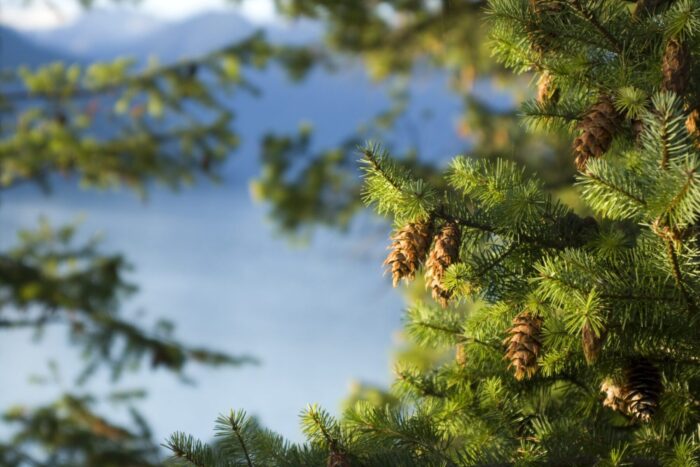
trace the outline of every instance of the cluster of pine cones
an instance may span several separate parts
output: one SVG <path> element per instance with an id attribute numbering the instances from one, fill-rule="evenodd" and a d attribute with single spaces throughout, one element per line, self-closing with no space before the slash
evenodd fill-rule
<path id="1" fill-rule="evenodd" d="M 452 295 L 444 286 L 443 281 L 445 273 L 450 266 L 458 262 L 461 234 L 458 225 L 452 221 L 446 222 L 434 236 L 432 222 L 422 222 L 410 223 L 397 231 L 392 237 L 391 251 L 384 263 L 391 272 L 394 287 L 403 279 L 408 281 L 414 279 L 419 268 L 425 261 L 425 270 L 426 286 L 431 289 L 433 298 L 443 306 L 447 306 Z"/>
<path id="2" fill-rule="evenodd" d="M 615 136 L 625 124 L 623 115 L 616 109 L 610 95 L 601 94 L 596 101 L 587 111 L 577 126 L 578 134 L 573 143 L 572 148 L 575 158 L 575 165 L 579 171 L 585 172 L 588 161 L 593 158 L 599 158 L 608 151 Z M 672 37 L 665 45 L 661 66 L 662 76 L 661 89 L 682 95 L 688 90 L 691 72 L 691 58 L 688 45 Z M 560 93 L 555 83 L 555 76 L 547 69 L 539 69 L 540 73 L 537 92 L 537 102 L 544 106 L 558 103 Z M 700 145 L 700 103 L 696 102 L 690 103 L 686 102 L 686 109 L 689 114 L 686 121 L 687 130 Z M 560 10 L 563 3 L 550 0 L 530 0 L 531 8 L 537 18 Z M 530 34 L 530 42 L 535 53 L 539 55 L 543 54 L 541 32 L 533 30 Z M 654 9 L 656 4 L 661 3 L 657 0 L 639 0 L 636 15 L 643 14 Z M 639 134 L 642 129 L 642 121 L 634 121 L 630 123 L 635 133 Z"/>
<path id="3" fill-rule="evenodd" d="M 459 226 L 453 221 L 446 221 L 434 234 L 432 221 L 410 223 L 396 231 L 392 236 L 391 250 L 384 263 L 392 275 L 393 283 L 395 287 L 402 279 L 407 281 L 414 279 L 421 266 L 425 265 L 426 286 L 431 289 L 433 298 L 443 306 L 447 306 L 452 295 L 443 283 L 446 270 L 453 264 L 458 263 L 461 238 Z M 616 385 L 609 381 L 605 382 L 602 389 L 607 395 L 604 405 L 633 416 L 643 421 L 649 420 L 658 407 L 662 386 L 659 372 L 647 359 L 639 358 L 629 363 L 625 371 L 625 379 L 623 383 Z M 542 349 L 541 339 L 543 319 L 527 310 L 520 313 L 514 318 L 504 343 L 506 350 L 504 359 L 509 360 L 516 380 L 534 377 L 538 369 L 538 358 Z M 605 331 L 595 331 L 588 325 L 584 325 L 581 336 L 583 352 L 587 363 L 592 364 L 598 359 L 605 336 Z M 461 367 L 466 364 L 466 352 L 458 347 L 457 358 Z"/>
<path id="4" fill-rule="evenodd" d="M 610 147 L 614 137 L 624 123 L 624 119 L 614 106 L 612 100 L 609 95 L 601 95 L 598 100 L 586 113 L 578 126 L 579 136 L 573 141 L 573 150 L 576 157 L 575 163 L 578 170 L 585 171 L 588 159 L 601 157 Z M 662 81 L 661 86 L 663 90 L 670 91 L 682 96 L 687 89 L 690 79 L 690 55 L 688 47 L 676 39 L 670 39 L 666 45 L 662 60 Z M 697 140 L 700 135 L 698 131 L 700 124 L 700 113 L 697 106 L 685 104 L 689 114 L 686 123 L 687 130 Z M 641 121 L 633 121 L 632 126 L 637 134 L 641 132 Z M 553 86 L 545 81 L 544 85 Z M 539 90 L 538 95 L 546 91 Z"/>
<path id="5" fill-rule="evenodd" d="M 649 421 L 658 408 L 660 396 L 663 390 L 660 372 L 650 361 L 644 358 L 635 358 L 628 363 L 624 371 L 623 382 L 616 383 L 609 379 L 604 382 L 600 390 L 607 394 L 603 405 L 612 409 L 632 416 L 642 421 Z M 523 311 L 515 317 L 505 339 L 506 352 L 505 359 L 510 360 L 510 365 L 514 370 L 514 375 L 517 380 L 532 377 L 538 370 L 537 360 L 542 348 L 541 335 L 543 319 L 528 311 Z M 587 326 L 583 327 L 582 340 L 585 358 L 590 364 L 597 358 L 604 338 L 602 333 L 597 334 Z"/>

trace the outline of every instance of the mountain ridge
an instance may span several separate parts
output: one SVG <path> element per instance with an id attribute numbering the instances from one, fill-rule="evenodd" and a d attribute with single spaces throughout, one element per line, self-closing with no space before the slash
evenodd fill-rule
<path id="1" fill-rule="evenodd" d="M 15 68 L 22 65 L 32 67 L 34 67 L 54 61 L 64 61 L 75 62 L 80 60 L 71 54 L 64 52 L 60 50 L 35 43 L 32 39 L 20 32 L 4 25 L 0 25 L 0 68 Z"/>
<path id="2" fill-rule="evenodd" d="M 141 17 L 138 13 L 116 9 L 98 10 L 87 13 L 71 24 L 50 30 L 33 32 L 28 36 L 40 45 L 58 45 L 62 50 L 88 58 L 104 60 L 126 55 L 142 60 L 154 55 L 162 61 L 170 61 L 199 55 L 242 39 L 259 30 L 265 32 L 269 40 L 276 43 L 297 44 L 321 40 L 322 30 L 318 23 L 305 20 L 256 25 L 235 11 L 208 11 L 174 22 L 160 22 L 145 15 Z M 124 24 L 133 26 L 124 28 Z"/>

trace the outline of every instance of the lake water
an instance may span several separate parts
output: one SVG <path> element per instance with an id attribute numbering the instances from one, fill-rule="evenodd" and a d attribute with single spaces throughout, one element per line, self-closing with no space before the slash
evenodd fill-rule
<path id="1" fill-rule="evenodd" d="M 145 204 L 129 193 L 97 193 L 59 186 L 50 198 L 28 187 L 9 192 L 0 199 L 0 244 L 11 245 L 17 228 L 34 226 L 42 214 L 55 225 L 84 217 L 83 234 L 105 233 L 105 249 L 123 252 L 135 267 L 130 278 L 140 286 L 140 292 L 123 306 L 124 313 L 151 323 L 161 315 L 176 323 L 178 338 L 236 354 L 249 353 L 263 361 L 259 367 L 213 370 L 189 366 L 188 373 L 198 382 L 195 387 L 181 384 L 165 371 L 133 373 L 120 381 L 119 387 L 148 387 L 151 396 L 140 405 L 159 439 L 178 429 L 206 438 L 211 437 L 215 416 L 232 408 L 246 408 L 267 426 L 295 440 L 299 440 L 298 413 L 308 403 L 317 402 L 334 412 L 354 379 L 387 386 L 391 382 L 390 353 L 395 333 L 400 329 L 403 304 L 400 294 L 392 289 L 381 265 L 388 242 L 388 224 L 370 215 L 359 215 L 348 234 L 319 229 L 306 247 L 293 247 L 277 234 L 266 218 L 266 206 L 251 202 L 246 182 L 256 169 L 257 140 L 266 130 L 294 131 L 299 121 L 315 121 L 319 147 L 338 141 L 389 103 L 384 87 L 371 84 L 358 72 L 332 77 L 314 76 L 302 86 L 271 86 L 262 98 L 239 97 L 237 123 L 245 143 L 228 164 L 222 186 L 202 185 L 178 194 L 155 189 Z M 49 400 L 71 386 L 71 379 L 79 367 L 79 359 L 62 330 L 48 332 L 39 346 L 24 332 L 7 333 L 0 341 L 0 365 L 14 370 L 11 384 L 6 381 L 0 394 L 0 406 Z M 444 90 L 445 80 L 436 78 L 414 85 L 413 115 L 421 115 L 430 108 L 437 117 L 420 124 L 422 153 L 434 158 L 453 156 L 465 145 L 455 135 L 454 126 L 461 104 Z M 30 373 L 46 373 L 48 359 L 60 362 L 62 384 L 40 387 L 25 382 Z M 87 388 L 99 392 L 115 389 L 106 375 L 98 375 Z M 400 127 L 394 138 L 416 141 L 413 126 Z"/>

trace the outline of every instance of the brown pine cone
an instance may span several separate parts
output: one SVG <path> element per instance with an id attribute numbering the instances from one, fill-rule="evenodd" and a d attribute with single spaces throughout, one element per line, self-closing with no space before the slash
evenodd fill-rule
<path id="1" fill-rule="evenodd" d="M 586 323 L 583 328 L 582 333 L 582 340 L 584 356 L 588 364 L 593 364 L 598 359 L 605 337 L 605 335 L 602 331 L 600 335 L 597 335 L 590 326 Z"/>
<path id="2" fill-rule="evenodd" d="M 538 81 L 537 98 L 537 102 L 542 105 L 556 104 L 559 100 L 560 94 L 559 90 L 554 83 L 553 76 L 548 71 L 544 71 L 541 75 Z"/>
<path id="3" fill-rule="evenodd" d="M 449 266 L 458 261 L 461 238 L 461 234 L 458 225 L 452 221 L 446 223 L 435 237 L 433 246 L 427 261 L 426 262 L 426 287 L 432 288 L 432 296 L 443 308 L 447 307 L 450 298 L 452 294 L 444 288 L 442 283 L 445 273 Z"/>
<path id="4" fill-rule="evenodd" d="M 686 120 L 685 125 L 688 132 L 691 137 L 696 144 L 700 143 L 700 112 L 697 107 L 691 111 Z"/>
<path id="5" fill-rule="evenodd" d="M 597 158 L 603 155 L 609 148 L 612 142 L 614 136 L 620 124 L 621 118 L 609 97 L 604 95 L 588 111 L 578 126 L 580 133 L 573 143 L 573 148 L 576 155 L 575 163 L 579 171 L 584 171 L 586 167 L 587 161 L 591 158 Z"/>
<path id="6" fill-rule="evenodd" d="M 557 13 L 561 12 L 563 10 L 563 6 L 560 0 L 529 0 L 530 7 L 534 13 L 535 13 L 539 16 L 544 14 Z"/>
<path id="7" fill-rule="evenodd" d="M 627 406 L 624 399 L 624 392 L 621 386 L 613 380 L 608 378 L 601 384 L 601 392 L 605 393 L 606 397 L 603 402 L 603 406 L 608 407 L 615 411 L 618 411 L 623 413 L 627 413 Z"/>
<path id="8" fill-rule="evenodd" d="M 457 363 L 460 367 L 465 367 L 467 363 L 467 358 L 468 358 L 466 349 L 466 345 L 464 343 L 460 343 L 456 345 L 455 352 L 455 359 Z"/>
<path id="9" fill-rule="evenodd" d="M 631 126 L 635 141 L 639 143 L 641 139 L 641 136 L 644 130 L 644 122 L 640 119 L 633 119 L 631 122 Z"/>
<path id="10" fill-rule="evenodd" d="M 347 455 L 339 451 L 333 450 L 329 455 L 327 462 L 327 467 L 350 467 L 351 465 L 350 461 Z"/>
<path id="11" fill-rule="evenodd" d="M 663 77 L 662 84 L 663 89 L 674 92 L 679 95 L 684 93 L 688 85 L 690 73 L 690 55 L 688 47 L 684 44 L 675 39 L 671 39 L 667 44 L 664 53 L 662 64 Z"/>
<path id="12" fill-rule="evenodd" d="M 528 311 L 524 311 L 516 316 L 512 321 L 513 325 L 508 331 L 509 336 L 503 341 L 507 347 L 506 354 L 504 358 L 511 361 L 509 367 L 515 368 L 515 379 L 520 380 L 526 377 L 531 378 L 537 371 L 538 367 L 537 362 L 537 358 L 541 350 L 540 336 L 542 323 L 542 318 L 533 315 Z"/>
<path id="13" fill-rule="evenodd" d="M 627 407 L 628 412 L 635 417 L 645 422 L 650 420 L 658 408 L 660 396 L 663 390 L 660 372 L 650 361 L 644 358 L 633 359 L 625 370 L 625 383 L 623 389 L 624 400 Z"/>
<path id="14" fill-rule="evenodd" d="M 426 257 L 430 245 L 431 235 L 430 223 L 424 222 L 418 223 L 410 223 L 400 229 L 392 235 L 392 245 L 390 246 L 391 252 L 387 257 L 383 264 L 391 271 L 393 286 L 396 287 L 401 279 L 413 280 L 416 272 Z"/>

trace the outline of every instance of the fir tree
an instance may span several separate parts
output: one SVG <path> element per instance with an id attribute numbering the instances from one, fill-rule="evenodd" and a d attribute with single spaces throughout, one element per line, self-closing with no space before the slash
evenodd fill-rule
<path id="1" fill-rule="evenodd" d="M 220 441 L 210 447 L 178 435 L 167 441 L 177 460 L 212 454 L 199 465 L 423 465 L 651 465 L 688 466 L 700 464 L 698 325 L 700 292 L 697 227 L 700 211 L 700 157 L 691 126 L 698 104 L 700 4 L 690 0 L 627 3 L 614 0 L 491 0 L 488 7 L 493 51 L 504 64 L 517 72 L 546 73 L 559 98 L 534 101 L 523 106 L 524 121 L 530 128 L 567 129 L 572 143 L 571 162 L 578 161 L 577 189 L 587 209 L 577 214 L 548 193 L 542 182 L 511 161 L 457 157 L 440 183 L 434 183 L 401 165 L 375 145 L 364 148 L 365 201 L 395 220 L 398 238 L 414 223 L 430 223 L 435 233 L 456 230 L 449 238 L 458 238 L 458 251 L 437 282 L 451 300 L 448 310 L 432 302 L 414 303 L 406 315 L 406 332 L 421 346 L 453 352 L 429 368 L 400 366 L 393 391 L 400 403 L 380 406 L 360 400 L 336 419 L 314 406 L 301 415 L 307 444 L 287 445 L 266 430 L 241 431 L 244 421 L 226 427 Z M 245 463 L 237 460 L 241 451 L 248 452 Z"/>

